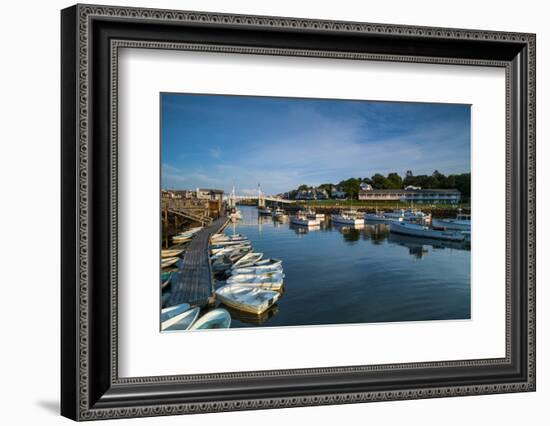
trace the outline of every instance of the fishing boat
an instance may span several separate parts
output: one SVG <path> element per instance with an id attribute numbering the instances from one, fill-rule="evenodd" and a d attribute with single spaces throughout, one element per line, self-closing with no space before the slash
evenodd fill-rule
<path id="1" fill-rule="evenodd" d="M 169 332 L 178 331 L 189 330 L 193 324 L 197 319 L 200 311 L 200 307 L 194 307 L 180 314 L 173 317 L 166 321 L 161 323 L 161 330 L 164 332 Z"/>
<path id="2" fill-rule="evenodd" d="M 424 224 L 428 224 L 429 223 L 431 219 L 431 215 L 425 213 L 419 210 L 415 210 L 411 208 L 406 210 L 405 210 L 403 214 L 403 219 L 404 221 L 413 222 Z"/>
<path id="3" fill-rule="evenodd" d="M 267 265 L 262 265 L 246 267 L 236 268 L 231 270 L 231 275 L 248 274 L 264 274 L 270 272 L 279 272 L 283 270 L 282 265 L 280 264 L 265 264 Z"/>
<path id="4" fill-rule="evenodd" d="M 321 213 L 316 213 L 314 210 L 310 209 L 305 209 L 307 210 L 302 210 L 298 211 L 296 215 L 299 216 L 304 216 L 308 218 L 309 219 L 316 219 L 320 221 L 326 220 L 325 219 L 325 214 Z"/>
<path id="5" fill-rule="evenodd" d="M 272 211 L 272 215 L 274 218 L 283 217 L 287 215 L 286 211 L 284 209 L 280 208 L 276 208 L 276 209 Z"/>
<path id="6" fill-rule="evenodd" d="M 216 290 L 215 293 L 216 297 L 224 304 L 235 309 L 256 314 L 261 314 L 272 306 L 279 299 L 280 295 L 278 292 L 254 287 L 254 288 L 232 284 L 230 285 L 226 285 Z"/>
<path id="7" fill-rule="evenodd" d="M 444 227 L 451 230 L 467 231 L 471 231 L 471 214 L 464 214 L 460 213 L 453 219 L 433 219 L 431 223 L 435 226 Z"/>
<path id="8" fill-rule="evenodd" d="M 259 207 L 258 210 L 259 215 L 270 215 L 272 214 L 272 210 L 270 207 L 266 206 L 264 207 Z"/>
<path id="9" fill-rule="evenodd" d="M 251 266 L 256 262 L 262 259 L 263 255 L 263 253 L 253 252 L 249 252 L 239 259 L 240 260 L 235 261 L 232 268 L 244 267 Z"/>
<path id="10" fill-rule="evenodd" d="M 217 308 L 207 313 L 194 322 L 190 328 L 190 330 L 213 329 L 222 329 L 229 328 L 231 323 L 231 316 L 228 311 L 222 308 Z"/>
<path id="11" fill-rule="evenodd" d="M 308 218 L 305 214 L 296 214 L 298 215 L 291 216 L 290 221 L 291 224 L 310 227 L 311 226 L 319 226 L 320 224 L 320 220 L 316 219 L 312 219 Z"/>
<path id="12" fill-rule="evenodd" d="M 392 222 L 390 225 L 390 232 L 391 232 L 418 237 L 437 239 L 452 241 L 462 241 L 466 238 L 463 234 L 457 231 L 447 230 L 445 228 L 429 227 L 425 225 L 405 222 Z"/>
<path id="13" fill-rule="evenodd" d="M 162 250 L 161 251 L 161 257 L 164 258 L 175 257 L 179 257 L 183 252 L 183 250 L 181 249 L 164 249 Z"/>
<path id="14" fill-rule="evenodd" d="M 364 225 L 364 218 L 359 216 L 358 212 L 352 211 L 342 212 L 338 214 L 332 214 L 331 219 L 333 223 L 356 226 Z"/>
<path id="15" fill-rule="evenodd" d="M 177 263 L 180 259 L 179 257 L 168 257 L 170 258 L 161 259 L 161 266 L 162 268 L 166 268 L 171 266 Z"/>
<path id="16" fill-rule="evenodd" d="M 383 222 L 385 223 L 390 221 L 393 219 L 388 218 L 382 214 L 378 213 L 366 213 L 364 216 L 364 220 L 374 222 Z M 397 219 L 402 221 L 402 218 Z"/>

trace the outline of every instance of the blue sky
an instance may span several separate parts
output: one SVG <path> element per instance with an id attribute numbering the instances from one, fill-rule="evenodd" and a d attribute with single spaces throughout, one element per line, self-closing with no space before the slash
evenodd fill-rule
<path id="1" fill-rule="evenodd" d="M 350 177 L 369 177 L 376 173 L 398 172 L 402 177 L 408 169 L 415 174 L 430 174 L 436 169 L 445 174 L 470 172 L 470 105 L 355 101 L 238 96 L 173 94 L 162 93 L 161 98 L 161 187 L 174 189 L 217 188 L 230 192 L 234 184 L 239 194 L 255 193 L 259 182 L 264 193 L 271 194 L 286 192 L 302 184 L 317 185 L 324 183 L 336 183 Z"/>

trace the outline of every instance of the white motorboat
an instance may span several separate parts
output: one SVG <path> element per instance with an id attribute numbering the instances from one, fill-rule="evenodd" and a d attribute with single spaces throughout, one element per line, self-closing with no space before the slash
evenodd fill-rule
<path id="1" fill-rule="evenodd" d="M 383 214 L 378 213 L 378 211 L 375 213 L 366 213 L 364 216 L 364 220 L 375 222 L 387 222 L 391 220 L 388 218 Z"/>
<path id="2" fill-rule="evenodd" d="M 432 226 L 443 227 L 452 230 L 467 231 L 471 231 L 471 215 L 459 213 L 454 219 L 432 219 Z"/>
<path id="3" fill-rule="evenodd" d="M 218 308 L 208 312 L 193 323 L 189 330 L 214 329 L 222 329 L 229 328 L 231 323 L 231 317 L 228 311 L 222 308 Z"/>
<path id="4" fill-rule="evenodd" d="M 173 316 L 169 319 L 161 322 L 161 331 L 165 332 L 178 331 L 188 330 L 193 324 L 196 320 L 200 312 L 200 308 L 195 307 L 179 313 L 179 314 Z M 165 311 L 166 309 L 162 310 Z"/>
<path id="5" fill-rule="evenodd" d="M 305 215 L 296 215 L 291 217 L 289 222 L 295 225 L 304 226 L 310 227 L 308 226 L 320 226 L 320 220 L 316 219 L 309 218 Z"/>
<path id="6" fill-rule="evenodd" d="M 342 212 L 338 214 L 332 214 L 331 217 L 332 222 L 334 223 L 346 225 L 357 226 L 364 225 L 364 218 L 350 213 Z"/>
<path id="7" fill-rule="evenodd" d="M 272 216 L 276 218 L 286 216 L 287 214 L 285 210 L 281 208 L 276 208 L 276 209 L 272 211 Z"/>
<path id="8" fill-rule="evenodd" d="M 304 216 L 310 219 L 322 221 L 326 220 L 325 219 L 325 214 L 321 213 L 317 213 L 313 210 L 312 209 L 308 209 L 306 210 L 302 210 L 298 211 L 297 215 L 300 216 Z"/>
<path id="9" fill-rule="evenodd" d="M 263 253 L 253 252 L 249 252 L 242 257 L 238 260 L 234 262 L 232 269 L 235 269 L 239 267 L 244 267 L 251 266 L 256 262 L 261 260 L 263 256 Z"/>
<path id="10" fill-rule="evenodd" d="M 453 241 L 462 241 L 466 238 L 461 232 L 443 229 L 436 229 L 423 225 L 414 223 L 402 222 L 392 222 L 390 225 L 390 232 L 413 236 Z"/>
<path id="11" fill-rule="evenodd" d="M 272 209 L 270 207 L 266 206 L 264 207 L 262 207 L 258 208 L 258 213 L 261 215 L 271 215 L 272 213 Z"/>
<path id="12" fill-rule="evenodd" d="M 261 314 L 272 306 L 280 298 L 280 293 L 255 287 L 247 287 L 234 284 L 226 285 L 216 290 L 215 295 L 221 302 L 230 307 L 239 310 L 256 314 Z"/>
<path id="13" fill-rule="evenodd" d="M 180 259 L 179 257 L 168 257 L 170 258 L 161 259 L 161 266 L 162 268 L 166 268 L 171 266 L 177 263 Z"/>

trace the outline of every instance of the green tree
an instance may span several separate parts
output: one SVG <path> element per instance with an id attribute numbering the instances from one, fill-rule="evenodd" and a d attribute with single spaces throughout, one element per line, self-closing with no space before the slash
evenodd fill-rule
<path id="1" fill-rule="evenodd" d="M 388 185 L 389 185 L 388 181 L 386 177 L 379 173 L 377 173 L 371 177 L 372 185 L 374 189 L 388 189 Z"/>
<path id="2" fill-rule="evenodd" d="M 401 177 L 398 173 L 394 172 L 388 174 L 387 179 L 387 184 L 389 187 L 389 189 L 401 189 L 403 185 L 403 181 Z"/>

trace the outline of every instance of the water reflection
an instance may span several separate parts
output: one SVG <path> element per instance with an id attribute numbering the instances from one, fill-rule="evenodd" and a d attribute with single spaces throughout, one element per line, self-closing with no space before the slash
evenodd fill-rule
<path id="1" fill-rule="evenodd" d="M 265 258 L 275 258 L 283 260 L 285 293 L 273 308 L 259 317 L 232 310 L 232 327 L 304 325 L 457 319 L 470 318 L 470 253 L 468 244 L 407 236 L 390 233 L 388 225 L 383 223 L 367 223 L 361 227 L 334 224 L 327 220 L 317 227 L 307 227 L 291 224 L 287 220 L 279 221 L 270 216 L 259 216 L 255 207 L 242 207 L 243 219 L 226 230 L 228 234 L 239 233 L 244 235 L 252 242 L 254 252 L 263 252 Z"/>

